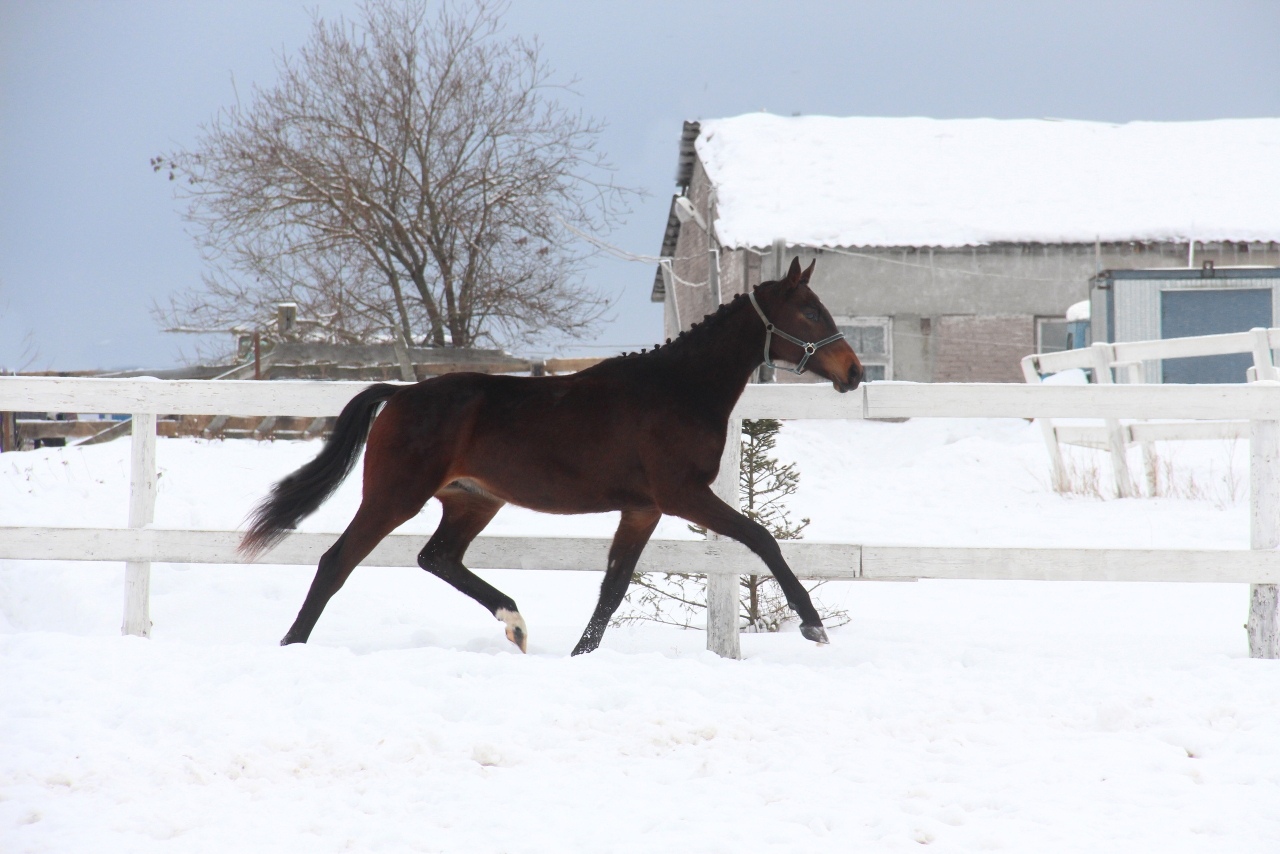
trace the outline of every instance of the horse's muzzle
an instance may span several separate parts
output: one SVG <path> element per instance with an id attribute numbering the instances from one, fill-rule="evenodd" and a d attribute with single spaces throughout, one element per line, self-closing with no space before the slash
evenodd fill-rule
<path id="1" fill-rule="evenodd" d="M 863 378 L 865 372 L 861 365 L 855 363 L 850 366 L 846 379 L 842 380 L 837 379 L 833 381 L 833 386 L 838 392 L 843 393 L 856 389 L 860 384 Z"/>

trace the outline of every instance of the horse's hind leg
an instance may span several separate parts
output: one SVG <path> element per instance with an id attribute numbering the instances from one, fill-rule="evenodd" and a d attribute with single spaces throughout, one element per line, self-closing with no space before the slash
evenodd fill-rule
<path id="1" fill-rule="evenodd" d="M 345 532 L 320 559 L 317 571 L 303 604 L 292 625 L 280 642 L 281 646 L 296 643 L 306 643 L 327 602 L 341 587 L 358 561 L 344 560 L 344 547 L 348 536 Z"/>
<path id="2" fill-rule="evenodd" d="M 301 609 L 281 644 L 306 642 L 327 602 L 340 589 L 356 566 L 393 530 L 416 515 L 445 478 L 444 460 L 424 457 L 406 459 L 390 450 L 399 445 L 378 436 L 379 422 L 375 422 L 365 459 L 363 493 L 361 504 L 346 530 L 320 560 L 317 572 Z"/>
<path id="3" fill-rule="evenodd" d="M 442 503 L 443 515 L 440 525 L 418 556 L 419 565 L 487 608 L 497 619 L 504 623 L 507 638 L 524 652 L 527 648 L 527 629 L 514 600 L 471 572 L 461 561 L 471 541 L 487 526 L 504 502 L 482 491 L 453 483 L 435 495 Z"/>
<path id="4" fill-rule="evenodd" d="M 388 507 L 366 497 L 346 530 L 320 560 L 316 574 L 302 606 L 293 624 L 281 641 L 281 645 L 306 642 L 327 603 L 343 585 L 354 569 L 374 548 L 377 544 L 401 524 L 414 516 L 426 502 L 426 496 L 410 510 L 411 502 L 397 501 L 398 507 Z"/>
<path id="5" fill-rule="evenodd" d="M 599 646 L 608 623 L 624 598 L 638 560 L 662 515 L 657 509 L 623 511 L 621 521 L 611 545 L 606 571 L 597 605 L 581 638 L 571 654 L 576 655 L 593 651 Z"/>

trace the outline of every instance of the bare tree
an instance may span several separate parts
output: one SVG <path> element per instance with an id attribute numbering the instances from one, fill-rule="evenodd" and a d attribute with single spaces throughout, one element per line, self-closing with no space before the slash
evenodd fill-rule
<path id="1" fill-rule="evenodd" d="M 209 327 L 266 326 L 280 300 L 298 303 L 311 337 L 339 342 L 399 335 L 432 347 L 506 343 L 551 334 L 587 334 L 607 306 L 605 298 L 577 282 L 586 253 L 569 228 L 600 234 L 612 227 L 630 192 L 611 183 L 612 171 L 597 145 L 602 126 L 556 99 L 567 88 L 555 82 L 536 41 L 502 35 L 501 8 L 486 1 L 444 3 L 430 16 L 425 0 L 367 0 L 355 21 L 315 19 L 309 40 L 296 56 L 278 59 L 278 81 L 269 89 L 255 89 L 249 103 L 226 108 L 204 127 L 195 147 L 154 158 L 151 165 L 180 184 L 197 240 L 212 267 L 201 288 L 180 295 L 156 312 L 163 322 Z"/>

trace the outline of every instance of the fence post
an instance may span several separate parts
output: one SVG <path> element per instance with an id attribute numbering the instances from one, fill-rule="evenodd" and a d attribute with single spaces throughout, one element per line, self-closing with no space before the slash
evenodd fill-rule
<path id="1" fill-rule="evenodd" d="M 411 360 L 408 347 L 401 329 L 393 325 L 391 329 L 394 353 L 398 363 L 402 380 L 406 382 L 417 382 L 417 376 Z"/>
<path id="2" fill-rule="evenodd" d="M 12 412 L 0 412 L 0 452 L 6 452 L 18 450 L 15 423 L 15 414 Z"/>
<path id="3" fill-rule="evenodd" d="M 707 600 L 707 649 L 725 658 L 741 659 L 739 631 L 739 576 L 732 574 L 710 574 L 707 578 L 706 592 Z M 741 421 L 731 417 L 728 426 L 725 445 L 721 458 L 718 476 L 713 484 L 713 489 L 720 498 L 736 510 L 739 506 L 739 489 L 741 445 Z M 723 539 L 718 535 L 708 531 L 708 540 Z"/>
<path id="4" fill-rule="evenodd" d="M 1250 458 L 1251 517 L 1250 544 L 1252 549 L 1273 549 L 1280 545 L 1280 439 L 1280 421 L 1252 421 L 1250 435 Z M 1247 628 L 1250 658 L 1280 659 L 1280 617 L 1278 613 L 1277 584 L 1252 584 L 1250 590 L 1250 607 Z"/>
<path id="5" fill-rule="evenodd" d="M 1270 344 L 1270 330 L 1266 328 L 1253 328 L 1251 332 L 1253 347 L 1253 358 L 1257 381 L 1278 379 L 1275 367 L 1273 363 L 1272 350 Z"/>
<path id="6" fill-rule="evenodd" d="M 1127 444 L 1123 430 L 1118 419 L 1108 417 L 1105 421 L 1118 496 L 1124 499 L 1133 495 L 1132 481 L 1127 462 Z M 1092 345 L 1094 381 L 1099 384 L 1112 384 L 1111 364 L 1113 360 L 1112 349 L 1108 343 L 1098 342 Z"/>
<path id="7" fill-rule="evenodd" d="M 1140 442 L 1147 488 L 1148 497 L 1157 497 L 1159 490 L 1159 460 L 1154 443 L 1150 440 L 1144 440 Z M 1147 380 L 1146 361 L 1130 361 L 1123 365 L 1126 376 L 1124 382 L 1131 385 L 1138 384 L 1145 384 Z M 1122 436 L 1125 440 L 1127 449 L 1129 442 L 1133 440 L 1130 428 L 1122 428 Z M 1135 488 L 1135 494 L 1139 491 Z"/>
<path id="8" fill-rule="evenodd" d="M 1050 459 L 1053 489 L 1060 492 L 1065 492 L 1069 486 L 1061 449 L 1052 420 L 1047 418 L 1037 418 Z M 1020 360 L 1025 381 L 1030 384 L 1041 384 L 1038 361 L 1037 356 L 1028 356 Z"/>
<path id="9" fill-rule="evenodd" d="M 129 529 L 139 529 L 150 525 L 154 519 L 156 488 L 156 427 L 157 417 L 155 413 L 134 413 L 132 419 L 130 497 L 128 523 Z M 121 634 L 149 637 L 151 626 L 149 611 L 150 562 L 131 561 L 126 563 L 124 617 Z"/>

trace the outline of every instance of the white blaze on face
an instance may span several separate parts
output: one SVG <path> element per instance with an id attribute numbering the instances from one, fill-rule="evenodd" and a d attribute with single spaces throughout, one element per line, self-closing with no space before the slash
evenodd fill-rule
<path id="1" fill-rule="evenodd" d="M 506 628 L 505 632 L 508 639 L 520 648 L 522 652 L 526 652 L 528 632 L 522 616 L 517 612 L 511 611 L 504 608 L 499 608 L 494 615 L 505 624 Z"/>

